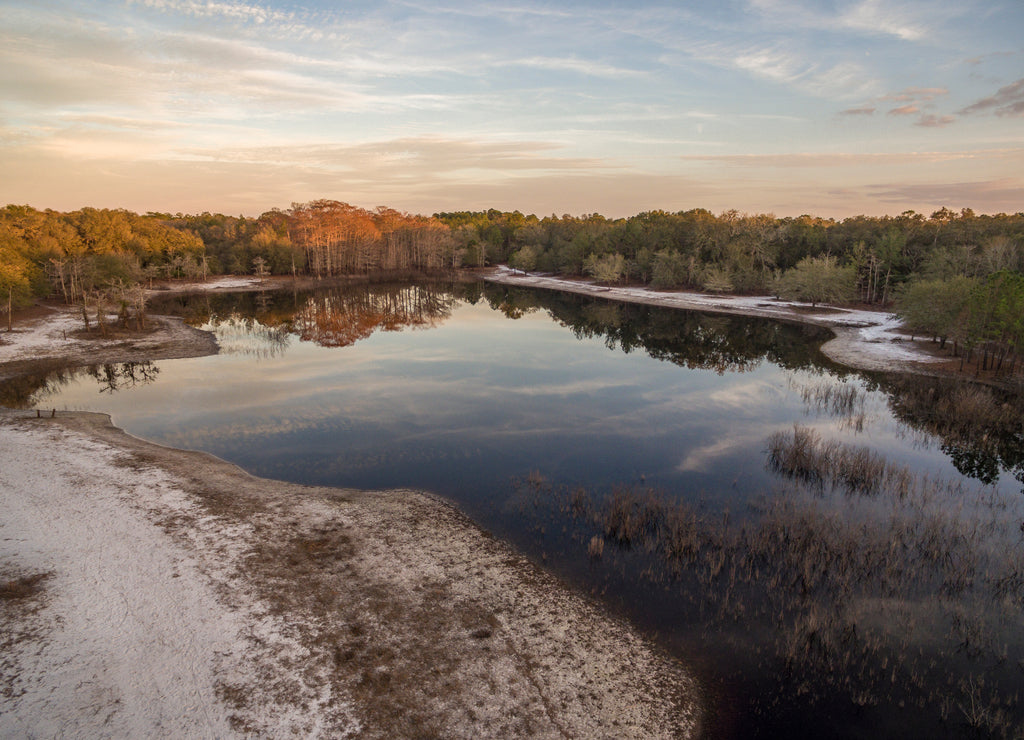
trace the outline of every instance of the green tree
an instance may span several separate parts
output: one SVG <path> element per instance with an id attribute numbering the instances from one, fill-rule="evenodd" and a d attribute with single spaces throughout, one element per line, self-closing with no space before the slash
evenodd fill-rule
<path id="1" fill-rule="evenodd" d="M 804 258 L 792 269 L 784 273 L 776 282 L 776 292 L 783 299 L 811 302 L 813 306 L 819 303 L 842 303 L 851 300 L 855 293 L 856 274 L 853 268 L 839 266 L 837 258 L 826 256 Z"/>
<path id="2" fill-rule="evenodd" d="M 916 333 L 928 334 L 940 340 L 942 349 L 951 337 L 957 343 L 966 339 L 967 315 L 969 304 L 978 285 L 977 280 L 963 276 L 957 276 L 947 279 L 916 279 L 905 285 L 897 299 L 897 313 L 903 320 L 907 328 Z"/>
<path id="3" fill-rule="evenodd" d="M 509 259 L 509 265 L 515 269 L 521 270 L 525 273 L 535 269 L 537 261 L 537 251 L 531 244 L 523 247 L 511 255 Z"/>
<path id="4" fill-rule="evenodd" d="M 685 284 L 687 280 L 687 269 L 683 258 L 678 251 L 664 249 L 656 253 L 652 269 L 651 286 L 660 289 L 673 288 Z"/>
<path id="5" fill-rule="evenodd" d="M 625 259 L 622 254 L 614 253 L 599 257 L 593 254 L 588 257 L 584 266 L 584 271 L 593 277 L 600 283 L 614 283 L 619 281 L 625 273 L 626 267 Z"/>
<path id="6" fill-rule="evenodd" d="M 0 261 L 0 295 L 7 314 L 7 330 L 12 331 L 12 315 L 16 300 L 18 304 L 28 300 L 32 294 L 25 266 L 10 259 L 10 261 Z"/>
<path id="7" fill-rule="evenodd" d="M 718 266 L 712 266 L 705 271 L 702 286 L 705 291 L 713 293 L 728 293 L 733 291 L 734 285 L 730 273 L 726 268 Z"/>

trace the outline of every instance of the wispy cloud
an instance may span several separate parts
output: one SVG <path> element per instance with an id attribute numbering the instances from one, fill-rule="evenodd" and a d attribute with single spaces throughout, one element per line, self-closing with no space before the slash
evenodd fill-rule
<path id="1" fill-rule="evenodd" d="M 917 41 L 925 38 L 927 34 L 927 24 L 904 4 L 874 0 L 862 0 L 839 15 L 838 21 L 841 26 L 870 34 L 884 34 L 893 36 L 906 41 Z"/>
<path id="2" fill-rule="evenodd" d="M 914 125 L 921 127 L 934 128 L 944 127 L 955 121 L 955 117 L 948 115 L 938 115 L 924 110 L 935 107 L 935 101 L 950 94 L 947 87 L 908 87 L 899 91 L 879 96 L 862 105 L 840 111 L 839 116 L 867 116 L 875 113 L 879 104 L 903 103 L 887 110 L 887 115 L 895 117 L 904 117 L 920 115 Z"/>
<path id="3" fill-rule="evenodd" d="M 260 24 L 271 22 L 291 22 L 294 18 L 293 14 L 275 10 L 250 3 L 209 0 L 128 0 L 129 5 L 137 5 L 161 11 L 171 11 L 204 18 L 217 17 L 242 20 Z"/>
<path id="4" fill-rule="evenodd" d="M 877 98 L 881 101 L 910 102 L 921 103 L 930 102 L 939 97 L 948 95 L 948 89 L 943 87 L 932 87 L 928 88 L 914 87 L 909 87 L 897 93 L 893 93 Z"/>
<path id="5" fill-rule="evenodd" d="M 437 136 L 424 136 L 347 145 L 257 147 L 236 149 L 194 150 L 187 153 L 194 157 L 211 161 L 240 162 L 338 169 L 350 173 L 349 177 L 357 180 L 397 176 L 425 178 L 434 181 L 456 172 L 471 170 L 482 172 L 558 171 L 562 172 L 621 168 L 608 161 L 568 156 L 553 156 L 563 147 L 559 143 L 534 141 L 499 141 L 454 139 Z"/>
<path id="6" fill-rule="evenodd" d="M 571 57 L 562 58 L 550 57 L 532 57 L 510 61 L 510 64 L 554 71 L 567 71 L 590 76 L 620 79 L 625 78 L 643 76 L 648 73 L 638 70 L 628 69 L 595 61 Z M 508 61 L 501 64 L 508 65 Z"/>
<path id="7" fill-rule="evenodd" d="M 967 115 L 984 112 L 991 112 L 998 116 L 1024 116 L 1024 77 L 1012 83 L 1002 87 L 993 95 L 982 99 L 962 109 L 960 113 Z"/>
<path id="8" fill-rule="evenodd" d="M 988 210 L 1003 209 L 1013 212 L 1019 211 L 1021 203 L 1024 203 L 1024 181 L 1019 178 L 1001 178 L 992 180 L 918 184 L 880 184 L 871 187 L 872 196 L 886 203 L 898 203 L 910 200 L 931 203 L 936 207 L 950 204 L 973 207 L 974 203 L 985 203 Z"/>
<path id="9" fill-rule="evenodd" d="M 956 120 L 954 116 L 950 115 L 943 115 L 939 116 L 931 114 L 923 114 L 914 125 L 929 128 L 940 128 L 951 124 Z"/>
<path id="10" fill-rule="evenodd" d="M 794 168 L 827 168 L 856 166 L 872 168 L 884 165 L 918 165 L 930 163 L 1004 158 L 1010 155 L 1021 157 L 1024 153 L 1022 149 L 994 149 L 969 151 L 938 151 L 878 153 L 840 153 L 836 152 L 739 155 L 683 155 L 684 160 L 743 166 Z"/>
<path id="11" fill-rule="evenodd" d="M 780 27 L 801 28 L 829 31 L 852 31 L 862 35 L 877 36 L 891 36 L 906 41 L 916 41 L 926 38 L 931 23 L 940 15 L 931 4 L 923 3 L 893 2 L 889 0 L 860 0 L 855 2 L 839 3 L 840 7 L 834 10 L 830 6 L 806 0 L 748 0 L 749 7 L 765 19 Z"/>
<path id="12" fill-rule="evenodd" d="M 306 11 L 287 11 L 275 9 L 270 6 L 252 3 L 210 0 L 126 0 L 126 5 L 163 14 L 209 22 L 228 22 L 274 34 L 279 38 L 286 37 L 309 40 L 318 40 L 326 38 L 337 38 L 336 30 L 329 16 L 323 15 L 316 16 Z"/>
<path id="13" fill-rule="evenodd" d="M 877 83 L 861 64 L 850 61 L 825 64 L 800 52 L 778 46 L 739 47 L 722 44 L 694 47 L 693 52 L 702 61 L 726 68 L 737 69 L 759 78 L 786 85 L 817 97 L 839 99 L 863 97 L 873 91 Z"/>
<path id="14" fill-rule="evenodd" d="M 1015 2 L 900 0 L 739 0 L 729 3 L 552 3 L 547 0 L 511 0 L 501 4 L 451 0 L 402 0 L 300 3 L 271 0 L 0 0 L 0 139 L 5 193 L 20 203 L 31 195 L 49 208 L 51 192 L 92 200 L 107 187 L 104 205 L 179 210 L 194 206 L 250 213 L 299 198 L 332 197 L 371 205 L 390 202 L 403 209 L 498 205 L 625 214 L 632 208 L 734 207 L 795 213 L 881 207 L 862 187 L 881 178 L 901 183 L 898 168 L 925 165 L 936 182 L 988 182 L 1015 175 L 1020 163 L 979 154 L 952 160 L 962 148 L 1018 145 L 1024 96 L 1016 38 L 1021 11 Z M 860 200 L 828 199 L 840 170 Z M 790 167 L 797 177 L 783 187 L 769 167 Z M 859 155 L 882 135 L 892 153 Z M 695 157 L 709 151 L 732 155 L 718 160 Z"/>

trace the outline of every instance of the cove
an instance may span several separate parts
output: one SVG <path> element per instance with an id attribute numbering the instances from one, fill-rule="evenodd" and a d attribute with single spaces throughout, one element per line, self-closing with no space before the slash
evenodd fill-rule
<path id="1" fill-rule="evenodd" d="M 968 729 L 992 731 L 1019 718 L 1020 579 L 1013 579 L 1021 555 L 1017 439 L 1005 434 L 995 446 L 953 433 L 928 416 L 928 391 L 834 366 L 816 350 L 828 333 L 797 325 L 618 304 L 582 297 L 481 284 L 368 284 L 318 291 L 195 296 L 152 306 L 215 331 L 223 351 L 215 357 L 101 368 L 51 381 L 32 401 L 54 407 L 106 411 L 128 432 L 163 444 L 211 452 L 264 477 L 338 486 L 427 489 L 451 500 L 481 523 L 643 627 L 699 669 L 717 706 L 709 736 L 860 736 L 871 727 L 956 736 Z M 819 474 L 788 474 L 770 461 L 771 438 L 797 429 L 818 441 L 859 449 L 862 462 L 879 458 L 918 477 L 896 496 L 852 490 Z"/>

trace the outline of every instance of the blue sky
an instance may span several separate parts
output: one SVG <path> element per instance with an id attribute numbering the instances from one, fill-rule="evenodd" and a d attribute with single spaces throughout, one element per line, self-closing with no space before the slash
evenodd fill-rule
<path id="1" fill-rule="evenodd" d="M 987 213 L 1024 211 L 1024 4 L 1017 0 L 719 0 L 712 2 L 467 2 L 269 3 L 193 0 L 0 0 L 0 202 L 66 210 L 87 206 L 193 212 L 208 210 L 250 215 L 320 197 L 422 213 L 491 207 L 543 214 L 600 212 L 613 218 L 659 208 L 843 217 L 967 207 Z"/>

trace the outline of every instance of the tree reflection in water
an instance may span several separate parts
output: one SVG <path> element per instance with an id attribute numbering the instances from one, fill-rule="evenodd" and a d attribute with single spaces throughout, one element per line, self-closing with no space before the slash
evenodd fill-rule
<path id="1" fill-rule="evenodd" d="M 161 369 L 151 361 L 112 363 L 74 368 L 59 366 L 25 374 L 0 384 L 0 405 L 12 408 L 27 408 L 40 405 L 78 377 L 86 376 L 95 380 L 101 393 L 111 394 L 121 390 L 151 384 L 156 381 Z"/>

